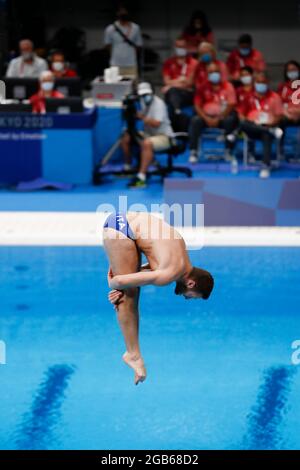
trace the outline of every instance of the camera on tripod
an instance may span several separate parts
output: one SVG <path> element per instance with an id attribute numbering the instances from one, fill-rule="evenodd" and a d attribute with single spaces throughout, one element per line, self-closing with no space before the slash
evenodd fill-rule
<path id="1" fill-rule="evenodd" d="M 140 101 L 138 95 L 134 93 L 132 93 L 127 95 L 124 99 L 122 104 L 123 120 L 126 122 L 127 128 L 128 133 L 133 137 L 135 137 L 137 132 L 136 129 L 137 113 L 138 109 L 137 108 Z"/>

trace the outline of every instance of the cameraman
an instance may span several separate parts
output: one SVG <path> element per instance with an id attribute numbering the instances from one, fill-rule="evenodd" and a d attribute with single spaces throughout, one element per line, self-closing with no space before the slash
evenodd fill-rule
<path id="1" fill-rule="evenodd" d="M 167 151 L 171 145 L 171 139 L 173 132 L 169 118 L 166 105 L 162 99 L 155 95 L 151 86 L 149 83 L 142 83 L 138 85 L 137 93 L 141 104 L 141 110 L 136 112 L 136 119 L 141 120 L 144 125 L 144 132 L 136 132 L 135 136 L 130 132 L 126 131 L 123 136 L 122 141 L 122 147 L 125 158 L 125 169 L 128 170 L 131 168 L 131 145 L 136 142 L 141 148 L 140 168 L 137 175 L 128 185 L 129 188 L 142 188 L 146 187 L 146 179 L 147 171 L 153 159 L 154 152 L 160 152 Z"/>

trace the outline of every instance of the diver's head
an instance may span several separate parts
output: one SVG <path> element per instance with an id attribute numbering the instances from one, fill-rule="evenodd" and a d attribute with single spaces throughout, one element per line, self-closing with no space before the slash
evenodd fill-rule
<path id="1" fill-rule="evenodd" d="M 175 294 L 184 296 L 187 300 L 194 299 L 201 299 L 205 300 L 209 299 L 214 287 L 214 280 L 211 274 L 205 270 L 194 267 L 189 275 L 180 280 L 176 282 Z"/>

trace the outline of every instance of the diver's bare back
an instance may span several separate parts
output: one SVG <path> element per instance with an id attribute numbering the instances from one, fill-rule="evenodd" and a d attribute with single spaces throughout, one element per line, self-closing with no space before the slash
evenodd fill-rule
<path id="1" fill-rule="evenodd" d="M 180 234 L 172 227 L 161 219 L 148 213 L 140 213 L 128 212 L 127 219 L 131 229 L 136 239 L 136 244 L 139 249 L 146 257 L 152 270 L 161 270 L 168 269 L 169 272 L 172 271 L 174 275 L 174 279 L 182 275 L 192 267 L 186 250 L 186 246 L 184 241 Z"/>

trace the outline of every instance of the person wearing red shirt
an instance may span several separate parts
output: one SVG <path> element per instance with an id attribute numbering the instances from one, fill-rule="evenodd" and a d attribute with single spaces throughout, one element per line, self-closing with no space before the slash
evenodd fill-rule
<path id="1" fill-rule="evenodd" d="M 194 73 L 191 77 L 191 80 L 194 85 L 196 89 L 201 88 L 203 84 L 207 81 L 208 74 L 207 71 L 207 67 L 212 63 L 217 64 L 220 69 L 221 74 L 223 82 L 228 80 L 228 72 L 227 67 L 225 63 L 217 59 L 217 53 L 215 48 L 211 43 L 203 42 L 199 47 L 199 57 L 198 64 L 194 71 Z"/>
<path id="2" fill-rule="evenodd" d="M 198 63 L 193 57 L 187 54 L 186 43 L 183 39 L 178 39 L 175 44 L 175 55 L 166 61 L 163 66 L 163 72 L 164 86 L 162 90 L 165 95 L 165 100 L 169 108 L 171 119 L 176 115 L 179 115 L 184 107 L 191 106 L 193 105 L 194 92 L 191 78 Z"/>
<path id="3" fill-rule="evenodd" d="M 245 66 L 249 66 L 253 69 L 255 73 L 258 73 L 266 70 L 266 64 L 262 53 L 253 47 L 253 40 L 251 35 L 246 34 L 239 37 L 239 43 L 238 48 L 232 51 L 228 58 L 227 62 L 227 66 L 230 74 L 230 78 L 235 81 L 239 81 L 241 74 L 241 69 L 245 67 Z"/>
<path id="4" fill-rule="evenodd" d="M 285 81 L 279 85 L 278 92 L 282 100 L 284 109 L 284 117 L 282 123 L 283 127 L 291 126 L 300 125 L 300 102 L 299 85 L 295 85 L 295 81 L 300 80 L 300 64 L 296 61 L 291 60 L 285 66 Z"/>
<path id="5" fill-rule="evenodd" d="M 200 88 L 196 91 L 195 100 L 195 107 L 197 115 L 192 120 L 190 130 L 190 163 L 198 163 L 198 150 L 199 140 L 204 130 L 208 128 L 215 128 L 224 129 L 226 134 L 226 142 L 227 152 L 233 151 L 234 141 L 232 133 L 237 129 L 239 122 L 237 112 L 235 111 L 236 101 L 236 94 L 233 85 L 227 81 L 222 81 L 221 71 L 218 64 L 213 63 L 208 66 L 208 81 Z M 232 159 L 232 162 L 236 163 L 236 159 Z"/>
<path id="6" fill-rule="evenodd" d="M 263 167 L 260 173 L 260 178 L 268 178 L 270 174 L 272 147 L 272 143 L 275 138 L 280 139 L 283 134 L 282 130 L 278 127 L 283 116 L 283 107 L 281 99 L 279 95 L 270 89 L 268 77 L 263 71 L 256 76 L 254 87 L 255 91 L 243 104 L 240 108 L 241 129 L 250 139 L 261 140 L 263 144 Z"/>
<path id="7" fill-rule="evenodd" d="M 241 85 L 236 89 L 237 99 L 237 109 L 239 113 L 244 103 L 254 92 L 254 72 L 252 68 L 248 66 L 247 66 L 242 69 L 241 70 L 241 78 L 240 76 Z"/>
<path id="8" fill-rule="evenodd" d="M 203 11 L 195 11 L 192 16 L 189 23 L 181 34 L 180 38 L 185 40 L 186 42 L 187 49 L 189 53 L 197 55 L 199 46 L 203 42 L 214 43 L 214 36 L 206 15 Z"/>
<path id="9" fill-rule="evenodd" d="M 52 53 L 50 61 L 50 68 L 56 78 L 70 78 L 77 77 L 77 72 L 72 69 L 68 68 L 65 59 L 64 53 L 60 51 L 56 51 Z"/>
<path id="10" fill-rule="evenodd" d="M 46 98 L 64 98 L 64 95 L 54 89 L 55 83 L 55 79 L 54 74 L 50 71 L 44 71 L 40 76 L 40 88 L 38 92 L 30 98 L 30 102 L 32 106 L 33 113 L 42 114 L 46 114 Z"/>

